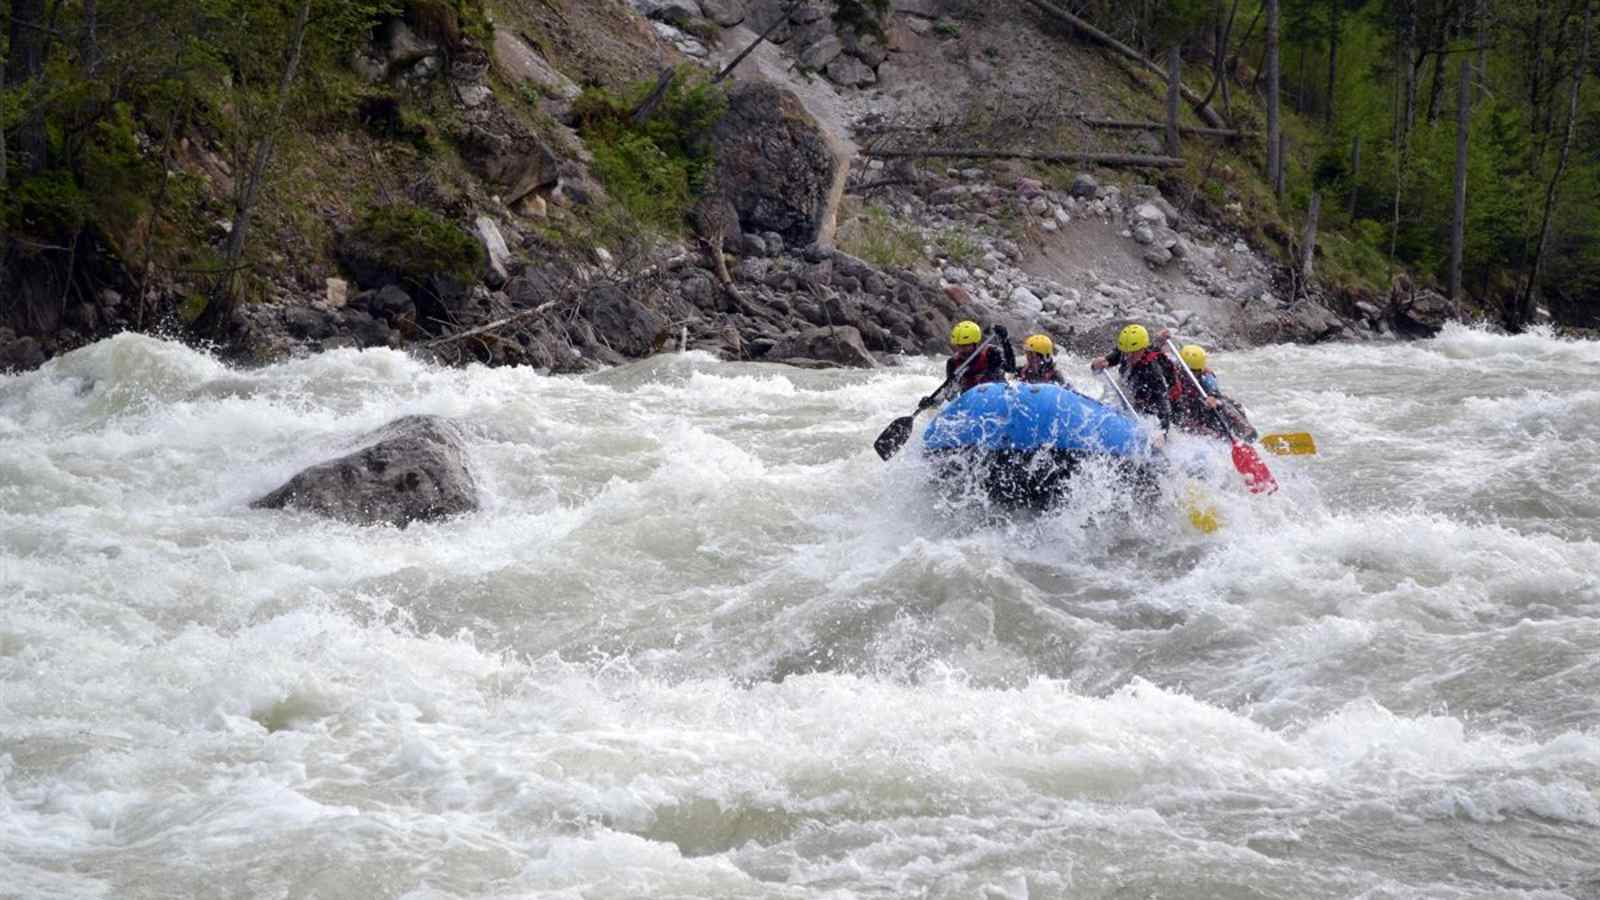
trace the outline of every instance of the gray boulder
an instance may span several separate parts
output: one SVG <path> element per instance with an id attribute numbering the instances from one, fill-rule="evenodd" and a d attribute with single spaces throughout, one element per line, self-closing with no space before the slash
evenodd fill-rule
<path id="1" fill-rule="evenodd" d="M 700 5 L 706 18 L 725 28 L 732 27 L 743 21 L 747 14 L 745 0 L 701 0 Z"/>
<path id="2" fill-rule="evenodd" d="M 1077 198 L 1093 200 L 1098 196 L 1100 189 L 1098 181 L 1091 175 L 1087 173 L 1079 173 L 1075 177 L 1070 188 L 1070 195 Z"/>
<path id="3" fill-rule="evenodd" d="M 784 246 L 806 246 L 815 242 L 831 210 L 833 189 L 840 164 L 823 134 L 793 93 L 764 82 L 739 82 L 729 93 L 728 110 L 713 132 L 717 163 L 717 191 L 732 204 L 744 233 L 762 233 L 770 252 L 778 252 Z M 781 241 L 773 241 L 770 232 L 781 236 Z"/>
<path id="4" fill-rule="evenodd" d="M 450 420 L 434 416 L 406 416 L 363 437 L 364 448 L 340 458 L 305 469 L 283 485 L 250 505 L 260 509 L 296 509 L 360 525 L 390 524 L 403 528 L 415 521 L 426 521 L 477 510 L 479 505 L 476 483 L 468 464 L 466 448 L 458 427 Z"/>
<path id="5" fill-rule="evenodd" d="M 1455 317 L 1454 305 L 1439 292 L 1423 288 L 1402 299 L 1396 298 L 1393 318 L 1395 329 L 1401 334 L 1409 337 L 1424 338 L 1437 335 L 1447 323 Z"/>
<path id="6" fill-rule="evenodd" d="M 848 87 L 863 87 L 877 83 L 877 73 L 861 60 L 854 56 L 842 55 L 833 59 L 824 70 L 828 78 L 836 84 Z"/>
<path id="7" fill-rule="evenodd" d="M 878 364 L 864 344 L 860 330 L 852 326 L 839 326 L 817 326 L 786 336 L 777 342 L 769 353 L 769 358 L 782 362 L 796 362 L 803 365 L 811 361 L 860 368 L 874 368 Z"/>
<path id="8" fill-rule="evenodd" d="M 805 48 L 800 54 L 799 61 L 804 68 L 814 71 L 824 68 L 842 53 L 844 49 L 843 42 L 836 36 L 830 35 Z"/>

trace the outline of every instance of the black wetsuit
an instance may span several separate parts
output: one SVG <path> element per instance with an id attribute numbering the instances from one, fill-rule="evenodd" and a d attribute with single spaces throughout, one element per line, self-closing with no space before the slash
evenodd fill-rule
<path id="1" fill-rule="evenodd" d="M 1017 373 L 1019 382 L 1037 384 L 1055 384 L 1065 386 L 1066 380 L 1057 369 L 1052 358 L 1042 358 L 1037 368 L 1031 368 L 1025 363 Z"/>
<path id="2" fill-rule="evenodd" d="M 1121 367 L 1122 373 L 1131 390 L 1130 402 L 1138 413 L 1156 416 L 1163 430 L 1169 429 L 1173 419 L 1173 390 L 1177 378 L 1182 377 L 1172 362 L 1163 354 L 1151 348 L 1134 354 L 1126 354 L 1114 349 L 1106 356 L 1107 364 Z"/>

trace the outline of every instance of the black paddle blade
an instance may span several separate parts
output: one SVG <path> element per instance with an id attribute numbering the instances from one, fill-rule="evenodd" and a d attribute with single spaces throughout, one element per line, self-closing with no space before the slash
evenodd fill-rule
<path id="1" fill-rule="evenodd" d="M 878 437 L 874 443 L 874 449 L 883 461 L 887 461 L 902 448 L 912 434 L 914 416 L 905 416 L 894 420 Z"/>

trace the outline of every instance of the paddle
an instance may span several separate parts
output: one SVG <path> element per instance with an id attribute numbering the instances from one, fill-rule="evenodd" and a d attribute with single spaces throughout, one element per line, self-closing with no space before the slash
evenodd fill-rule
<path id="1" fill-rule="evenodd" d="M 1186 487 L 1184 501 L 1185 510 L 1191 523 L 1196 529 L 1205 534 L 1211 534 L 1221 526 L 1215 507 L 1209 503 L 1197 484 L 1192 479 Z M 1131 415 L 1138 416 L 1136 411 L 1116 380 L 1105 370 L 1100 370 L 1100 374 Z M 1201 503 L 1206 503 L 1203 509 Z"/>
<path id="2" fill-rule="evenodd" d="M 1274 477 L 1254 449 L 1237 438 L 1220 410 L 1212 409 L 1213 414 L 1232 444 L 1232 460 L 1236 469 L 1244 477 L 1248 490 L 1252 493 L 1270 493 L 1276 491 L 1278 486 Z M 1198 379 L 1183 361 L 1176 347 L 1169 337 L 1165 345 L 1177 358 L 1177 367 L 1187 375 L 1192 385 L 1204 400 L 1210 398 Z"/>
<path id="3" fill-rule="evenodd" d="M 913 414 L 895 419 L 876 439 L 873 447 L 882 460 L 887 461 L 900 450 L 911 436 L 916 415 L 938 403 L 940 398 L 948 387 L 959 379 L 964 372 L 990 344 L 992 337 L 986 337 L 961 365 L 932 393 L 921 400 Z"/>
<path id="4" fill-rule="evenodd" d="M 1303 433 L 1294 433 L 1270 434 L 1262 437 L 1259 441 L 1265 449 L 1277 455 L 1315 455 L 1318 451 L 1312 435 Z"/>

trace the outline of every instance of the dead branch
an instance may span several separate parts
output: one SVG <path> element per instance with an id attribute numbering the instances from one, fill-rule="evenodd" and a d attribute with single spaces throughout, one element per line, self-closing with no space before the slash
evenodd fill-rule
<path id="1" fill-rule="evenodd" d="M 927 148 L 904 150 L 867 150 L 861 155 L 877 158 L 953 158 L 976 159 L 1018 159 L 1044 162 L 1067 163 L 1079 163 L 1112 167 L 1177 168 L 1185 164 L 1184 160 L 1176 157 L 1136 154 L 1000 150 L 976 148 L 946 149 Z"/>
<path id="2" fill-rule="evenodd" d="M 1081 18 L 1045 0 L 1026 0 L 1030 5 L 1068 25 L 1078 32 L 1135 63 L 1165 80 L 1168 76 L 1161 66 L 1146 58 L 1142 54 Z M 1203 102 L 1204 98 L 1180 81 L 1179 89 L 1184 98 L 1193 106 L 1197 114 L 1212 128 L 1225 128 L 1226 124 L 1218 114 Z"/>

